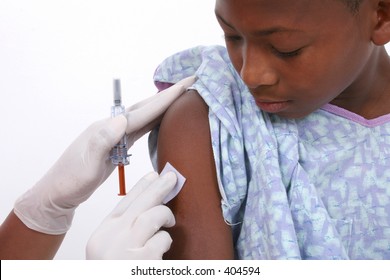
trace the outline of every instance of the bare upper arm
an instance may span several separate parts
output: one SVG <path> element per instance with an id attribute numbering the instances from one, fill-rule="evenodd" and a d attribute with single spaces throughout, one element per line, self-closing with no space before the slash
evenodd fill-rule
<path id="1" fill-rule="evenodd" d="M 196 91 L 190 91 L 179 98 L 167 111 L 161 124 L 158 140 L 158 164 L 160 172 L 166 162 L 170 162 L 187 180 L 185 185 L 180 193 L 169 205 L 176 217 L 176 226 L 169 230 L 173 239 L 173 243 L 171 249 L 164 257 L 172 259 L 233 259 L 233 246 L 231 230 L 223 219 L 221 207 L 221 198 L 218 188 L 216 177 L 215 165 L 212 152 L 208 119 L 208 107 Z"/>

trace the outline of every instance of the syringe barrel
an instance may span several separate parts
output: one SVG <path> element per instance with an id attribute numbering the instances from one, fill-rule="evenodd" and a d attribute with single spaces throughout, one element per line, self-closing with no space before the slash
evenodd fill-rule
<path id="1" fill-rule="evenodd" d="M 112 106 L 111 109 L 111 117 L 115 117 L 120 115 L 125 114 L 125 107 L 123 106 Z"/>
<path id="2" fill-rule="evenodd" d="M 111 151 L 110 156 L 111 160 L 114 165 L 120 165 L 120 164 L 124 165 L 128 165 L 129 163 L 127 151 L 127 141 L 126 136 L 124 136 L 117 145 L 114 146 Z"/>
<path id="3" fill-rule="evenodd" d="M 111 160 L 114 165 L 118 165 L 120 164 L 124 165 L 128 165 L 129 163 L 127 151 L 127 139 L 125 134 L 121 139 L 119 143 L 112 148 L 110 155 Z M 114 117 L 118 116 L 125 113 L 125 107 L 123 106 L 112 106 L 111 111 L 111 116 Z"/>

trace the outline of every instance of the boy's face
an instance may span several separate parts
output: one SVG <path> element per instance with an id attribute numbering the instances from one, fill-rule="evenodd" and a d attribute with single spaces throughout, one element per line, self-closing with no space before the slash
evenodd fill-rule
<path id="1" fill-rule="evenodd" d="M 370 39 L 370 23 L 367 5 L 364 1 L 357 14 L 353 14 L 341 1 L 335 0 L 216 0 L 216 16 L 225 34 L 227 47 L 232 63 L 250 90 L 260 108 L 268 112 L 291 118 L 303 117 L 331 101 L 339 106 L 346 108 L 356 101 L 364 98 L 359 91 L 362 86 L 362 79 L 368 72 L 368 66 L 369 56 L 373 46 Z"/>

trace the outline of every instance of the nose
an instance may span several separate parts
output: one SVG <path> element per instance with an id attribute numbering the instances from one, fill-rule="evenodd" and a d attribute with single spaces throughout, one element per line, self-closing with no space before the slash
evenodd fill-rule
<path id="1" fill-rule="evenodd" d="M 272 63 L 272 58 L 266 56 L 266 54 L 262 54 L 261 50 L 255 48 L 251 48 L 247 47 L 244 51 L 242 58 L 242 66 L 240 71 L 240 75 L 245 84 L 250 88 L 256 88 L 264 86 L 270 86 L 274 85 L 278 83 L 278 75 L 276 70 Z"/>

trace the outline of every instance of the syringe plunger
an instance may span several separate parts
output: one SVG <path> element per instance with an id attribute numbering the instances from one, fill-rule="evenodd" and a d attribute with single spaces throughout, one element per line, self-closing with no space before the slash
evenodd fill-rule
<path id="1" fill-rule="evenodd" d="M 114 106 L 121 106 L 121 90 L 120 81 L 119 79 L 115 79 L 114 82 Z"/>

